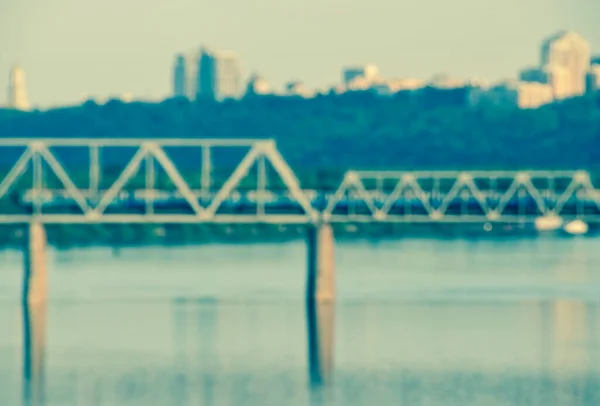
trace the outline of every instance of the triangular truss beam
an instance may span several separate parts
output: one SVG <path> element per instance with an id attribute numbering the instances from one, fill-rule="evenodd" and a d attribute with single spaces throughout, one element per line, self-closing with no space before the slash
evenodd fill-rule
<path id="1" fill-rule="evenodd" d="M 379 222 L 394 221 L 405 221 L 415 215 L 404 213 L 395 215 L 391 209 L 406 197 L 409 192 L 412 196 L 412 203 L 418 205 L 424 213 L 420 217 L 426 216 L 431 222 L 454 220 L 458 217 L 476 219 L 483 221 L 501 221 L 518 217 L 560 216 L 568 202 L 584 198 L 593 204 L 600 214 L 600 195 L 592 184 L 588 173 L 581 171 L 566 173 L 562 172 L 538 174 L 534 171 L 512 172 L 475 172 L 457 172 L 450 174 L 443 172 L 432 172 L 348 171 L 334 194 L 329 199 L 328 204 L 323 213 L 325 218 L 337 220 L 344 216 L 352 217 L 336 211 L 345 200 L 347 194 L 352 192 L 355 200 L 371 213 L 371 221 Z M 534 185 L 535 181 L 554 176 L 568 180 L 568 186 L 558 192 L 552 201 L 545 198 L 545 191 Z M 438 200 L 432 198 L 437 192 L 422 185 L 426 180 L 431 184 L 437 176 L 441 176 L 448 184 Z M 504 189 L 494 190 L 478 186 L 479 180 L 489 182 L 499 177 L 509 184 Z M 388 192 L 369 189 L 364 185 L 383 180 L 395 182 L 395 186 Z M 518 203 L 526 198 L 530 203 L 529 213 L 509 213 L 508 208 L 511 203 Z M 451 210 L 452 206 L 463 204 L 467 200 L 470 205 L 466 213 L 456 213 Z M 377 201 L 373 196 L 383 196 L 383 200 Z M 489 196 L 495 192 L 495 199 Z"/>
<path id="2" fill-rule="evenodd" d="M 318 220 L 320 214 L 313 208 L 310 200 L 302 189 L 294 173 L 277 149 L 274 142 L 259 140 L 242 144 L 248 151 L 231 175 L 215 193 L 207 204 L 202 205 L 199 197 L 181 173 L 173 159 L 165 152 L 164 143 L 159 141 L 148 141 L 127 144 L 128 148 L 133 146 L 135 151 L 115 180 L 105 191 L 98 190 L 95 196 L 90 195 L 90 190 L 78 187 L 64 166 L 52 151 L 52 144 L 36 140 L 22 143 L 25 149 L 5 177 L 0 180 L 0 199 L 4 198 L 31 166 L 34 174 L 33 191 L 39 194 L 43 189 L 42 161 L 54 176 L 60 181 L 62 194 L 75 202 L 81 211 L 78 215 L 62 216 L 45 213 L 43 207 L 39 207 L 33 213 L 49 221 L 104 222 L 118 218 L 118 222 L 141 221 L 130 216 L 111 213 L 107 213 L 107 209 L 116 202 L 117 198 L 140 171 L 145 162 L 146 178 L 146 196 L 150 196 L 149 189 L 153 187 L 155 169 L 162 170 L 174 187 L 176 193 L 183 198 L 192 210 L 192 215 L 171 215 L 173 221 L 197 222 L 207 222 L 218 221 L 220 216 L 219 211 L 254 166 L 260 167 L 257 187 L 263 194 L 266 188 L 265 169 L 267 164 L 273 168 L 274 173 L 278 176 L 296 205 L 301 208 L 303 220 L 297 218 L 299 214 L 292 214 L 291 222 L 313 222 Z M 202 147 L 203 159 L 210 147 L 240 147 L 236 142 L 218 141 L 205 142 L 199 141 L 198 145 L 191 143 L 191 145 Z M 263 202 L 257 205 L 256 221 L 268 220 L 270 215 L 265 213 Z M 142 215 L 148 221 L 153 221 L 153 201 L 148 201 L 148 207 L 152 209 Z M 98 174 L 99 169 L 91 166 L 100 164 L 95 160 L 90 160 L 90 173 Z M 211 181 L 207 177 L 207 172 L 202 171 L 202 188 Z M 89 147 L 97 150 L 99 142 L 90 140 Z M 11 222 L 10 218 L 0 215 L 0 222 Z M 170 221 L 169 216 L 162 216 L 159 220 Z M 232 218 L 232 221 L 252 221 L 252 218 L 245 220 Z M 72 146 L 81 147 L 81 139 Z M 60 143 L 61 147 L 71 146 L 67 143 Z M 113 147 L 112 143 L 108 142 L 104 146 Z M 176 141 L 167 145 L 178 145 Z M 204 169 L 208 168 L 203 161 Z"/>

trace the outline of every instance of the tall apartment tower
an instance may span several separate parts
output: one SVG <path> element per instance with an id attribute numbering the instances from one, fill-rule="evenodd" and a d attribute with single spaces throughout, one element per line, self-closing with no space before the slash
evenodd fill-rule
<path id="1" fill-rule="evenodd" d="M 242 92 L 241 73 L 239 60 L 234 52 L 226 51 L 213 51 L 205 47 L 180 55 L 176 57 L 173 73 L 173 95 L 178 96 L 184 96 L 192 100 L 199 98 L 221 100 L 240 97 Z"/>
<path id="2" fill-rule="evenodd" d="M 581 95 L 585 93 L 586 89 L 586 75 L 589 70 L 591 57 L 590 44 L 580 35 L 570 31 L 564 31 L 554 35 L 543 42 L 541 49 L 541 64 L 543 68 L 549 75 L 549 81 L 554 90 L 555 98 L 560 99 Z"/>
<path id="3" fill-rule="evenodd" d="M 197 98 L 198 92 L 199 68 L 200 64 L 201 50 L 199 49 L 195 49 L 185 54 L 186 88 L 186 94 L 189 99 L 193 100 Z"/>
<path id="4" fill-rule="evenodd" d="M 241 73 L 239 60 L 236 54 L 230 51 L 221 51 L 216 54 L 216 61 L 215 65 L 216 77 L 216 97 L 220 100 L 228 98 L 239 98 L 242 92 Z"/>
<path id="5" fill-rule="evenodd" d="M 236 54 L 230 51 L 212 51 L 204 47 L 200 55 L 198 78 L 198 87 L 197 94 L 199 98 L 208 98 L 216 100 L 222 100 L 230 98 L 238 98 L 241 93 L 241 74 L 239 62 Z"/>
<path id="6" fill-rule="evenodd" d="M 196 97 L 206 99 L 216 99 L 216 76 L 215 59 L 213 51 L 205 47 L 203 47 L 200 54 L 197 76 L 197 88 Z"/>
<path id="7" fill-rule="evenodd" d="M 14 66 L 10 73 L 8 92 L 8 107 L 19 110 L 28 110 L 30 107 L 27 96 L 26 85 L 26 78 L 24 70 L 18 66 Z"/>
<path id="8" fill-rule="evenodd" d="M 187 86 L 188 81 L 186 74 L 186 59 L 184 55 L 178 55 L 176 58 L 174 67 L 173 72 L 173 95 L 176 97 L 188 97 Z"/>

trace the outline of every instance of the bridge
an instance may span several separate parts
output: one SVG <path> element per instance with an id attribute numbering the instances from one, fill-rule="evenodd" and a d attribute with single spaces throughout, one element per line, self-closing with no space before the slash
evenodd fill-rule
<path id="1" fill-rule="evenodd" d="M 205 139 L 0 139 L 0 157 L 5 167 L 0 166 L 0 224 L 27 225 L 29 238 L 26 253 L 26 296 L 31 299 L 36 296 L 45 297 L 45 276 L 38 282 L 37 275 L 44 275 L 45 224 L 194 223 L 231 224 L 301 224 L 308 228 L 308 296 L 322 300 L 333 300 L 333 234 L 331 223 L 541 223 L 554 227 L 576 220 L 586 223 L 600 223 L 600 194 L 586 171 L 368 171 L 348 170 L 337 185 L 304 187 L 272 140 L 231 139 L 227 140 Z"/>
<path id="2" fill-rule="evenodd" d="M 593 223 L 600 222 L 600 194 L 585 171 L 347 171 L 336 188 L 304 188 L 273 142 L 269 140 L 205 140 L 175 139 L 146 141 L 138 140 L 50 139 L 45 140 L 3 139 L 0 143 L 0 156 L 14 156 L 15 160 L 0 177 L 0 224 L 25 224 L 34 221 L 47 224 L 74 223 L 262 223 L 293 224 L 367 222 L 533 222 L 540 217 L 561 217 L 567 220 L 581 219 Z M 233 166 L 230 158 L 231 173 L 216 182 L 211 150 L 236 150 L 239 161 Z M 177 162 L 177 149 L 198 162 L 197 168 Z M 102 154 L 121 156 L 121 167 L 115 173 L 115 161 L 103 164 Z"/>
<path id="3" fill-rule="evenodd" d="M 333 303 L 335 296 L 333 223 L 527 223 L 542 222 L 553 227 L 576 220 L 588 223 L 600 223 L 600 193 L 593 185 L 589 173 L 582 171 L 366 171 L 348 170 L 337 184 L 303 186 L 272 140 L 249 140 L 171 139 L 161 140 L 43 139 L 0 139 L 0 225 L 20 225 L 25 228 L 23 292 L 24 322 L 24 396 L 29 401 L 43 396 L 43 366 L 45 341 L 46 263 L 46 224 L 201 223 L 225 224 L 242 223 L 299 224 L 307 227 L 307 316 L 308 360 L 311 384 L 320 385 L 330 382 L 333 366 Z"/>

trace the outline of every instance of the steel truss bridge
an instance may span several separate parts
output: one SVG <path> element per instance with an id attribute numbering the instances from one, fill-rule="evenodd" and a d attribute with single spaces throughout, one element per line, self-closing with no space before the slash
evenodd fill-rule
<path id="1" fill-rule="evenodd" d="M 272 140 L 154 139 L 150 140 L 56 139 L 0 139 L 0 224 L 22 224 L 36 221 L 48 224 L 77 223 L 253 223 L 294 224 L 363 222 L 368 223 L 432 223 L 487 222 L 512 223 L 533 222 L 541 218 L 560 218 L 566 221 L 578 219 L 590 223 L 600 222 L 600 193 L 594 186 L 589 174 L 581 171 L 347 171 L 336 187 L 304 188 Z"/>

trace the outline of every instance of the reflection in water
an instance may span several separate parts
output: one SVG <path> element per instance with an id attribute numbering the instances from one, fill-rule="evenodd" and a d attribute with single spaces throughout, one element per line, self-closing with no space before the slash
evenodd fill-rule
<path id="1" fill-rule="evenodd" d="M 189 403 L 187 385 L 185 385 L 186 375 L 188 370 L 187 343 L 186 339 L 187 335 L 186 327 L 187 323 L 187 308 L 186 303 L 175 302 L 173 314 L 173 337 L 176 354 L 177 373 L 175 377 L 175 381 L 172 389 L 174 402 L 174 406 L 184 406 Z"/>
<path id="2" fill-rule="evenodd" d="M 298 265 L 293 272 L 281 272 L 281 246 L 256 250 L 257 254 L 234 257 L 223 265 L 228 251 L 190 253 L 187 259 L 174 259 L 171 249 L 153 249 L 109 259 L 77 251 L 77 261 L 55 264 L 48 312 L 54 316 L 47 326 L 46 375 L 44 383 L 44 326 L 46 308 L 17 308 L 21 275 L 21 260 L 0 262 L 3 279 L 13 269 L 13 282 L 1 279 L 0 292 L 16 304 L 0 305 L 0 405 L 36 406 L 90 405 L 175 406 L 277 405 L 296 406 L 316 405 L 547 406 L 600 405 L 600 278 L 598 241 L 580 240 L 588 248 L 576 250 L 570 241 L 539 240 L 529 245 L 481 243 L 475 247 L 451 242 L 405 242 L 375 249 L 355 245 L 340 249 L 339 296 L 335 305 L 303 302 L 304 250 L 291 251 L 284 261 Z M 19 325 L 24 320 L 24 353 L 21 359 Z M 465 250 L 474 250 L 465 262 Z M 336 329 L 334 377 L 334 323 Z M 215 302 L 197 299 L 214 296 Z"/>
<path id="3" fill-rule="evenodd" d="M 293 406 L 353 405 L 378 404 L 459 406 L 472 405 L 507 406 L 600 405 L 597 356 L 591 353 L 591 335 L 582 336 L 583 342 L 558 339 L 556 326 L 562 323 L 554 301 L 538 304 L 463 305 L 410 303 L 381 305 L 313 303 L 305 308 L 302 304 L 202 303 L 189 301 L 159 304 L 140 303 L 92 304 L 76 306 L 69 310 L 62 305 L 52 306 L 52 313 L 61 312 L 64 317 L 50 324 L 54 344 L 59 341 L 64 348 L 49 346 L 46 353 L 51 362 L 44 394 L 44 308 L 28 308 L 25 313 L 24 406 L 59 406 L 71 404 L 148 406 L 169 405 L 204 405 L 208 406 L 282 404 Z M 339 326 L 341 340 L 336 348 L 334 378 L 334 324 Z M 5 396 L 0 388 L 0 405 L 12 405 Z M 355 338 L 365 334 L 365 329 L 371 330 L 369 340 Z M 594 323 L 587 328 L 598 329 L 597 318 L 587 318 Z M 587 311 L 574 306 L 573 311 Z M 557 363 L 558 356 L 566 362 Z"/>
<path id="4" fill-rule="evenodd" d="M 23 406 L 39 406 L 43 405 L 45 400 L 44 387 L 45 336 L 46 318 L 46 308 L 45 304 L 39 304 L 33 305 L 23 304 Z"/>
<path id="5" fill-rule="evenodd" d="M 218 304 L 216 303 L 209 303 L 205 306 L 196 306 L 197 312 L 198 334 L 200 338 L 205 343 L 200 343 L 199 349 L 198 360 L 200 367 L 202 392 L 202 405 L 211 406 L 215 403 L 215 376 L 217 375 L 216 348 L 216 337 L 218 321 Z"/>
<path id="6" fill-rule="evenodd" d="M 332 383 L 334 363 L 334 304 L 330 302 L 324 303 L 308 299 L 307 302 L 307 331 L 309 380 L 313 404 L 319 404 L 328 400 L 330 394 L 328 390 Z"/>
<path id="7" fill-rule="evenodd" d="M 215 404 L 215 389 L 216 361 L 216 334 L 218 318 L 218 303 L 200 303 L 177 300 L 174 304 L 174 342 L 176 347 L 177 361 L 177 373 L 173 389 L 175 404 L 183 406 L 194 404 L 209 406 Z M 187 327 L 191 324 L 196 327 L 198 331 L 188 331 Z M 191 390 L 197 383 L 197 378 L 200 382 L 198 390 Z M 198 340 L 187 340 L 191 332 L 191 337 L 198 337 Z"/>

